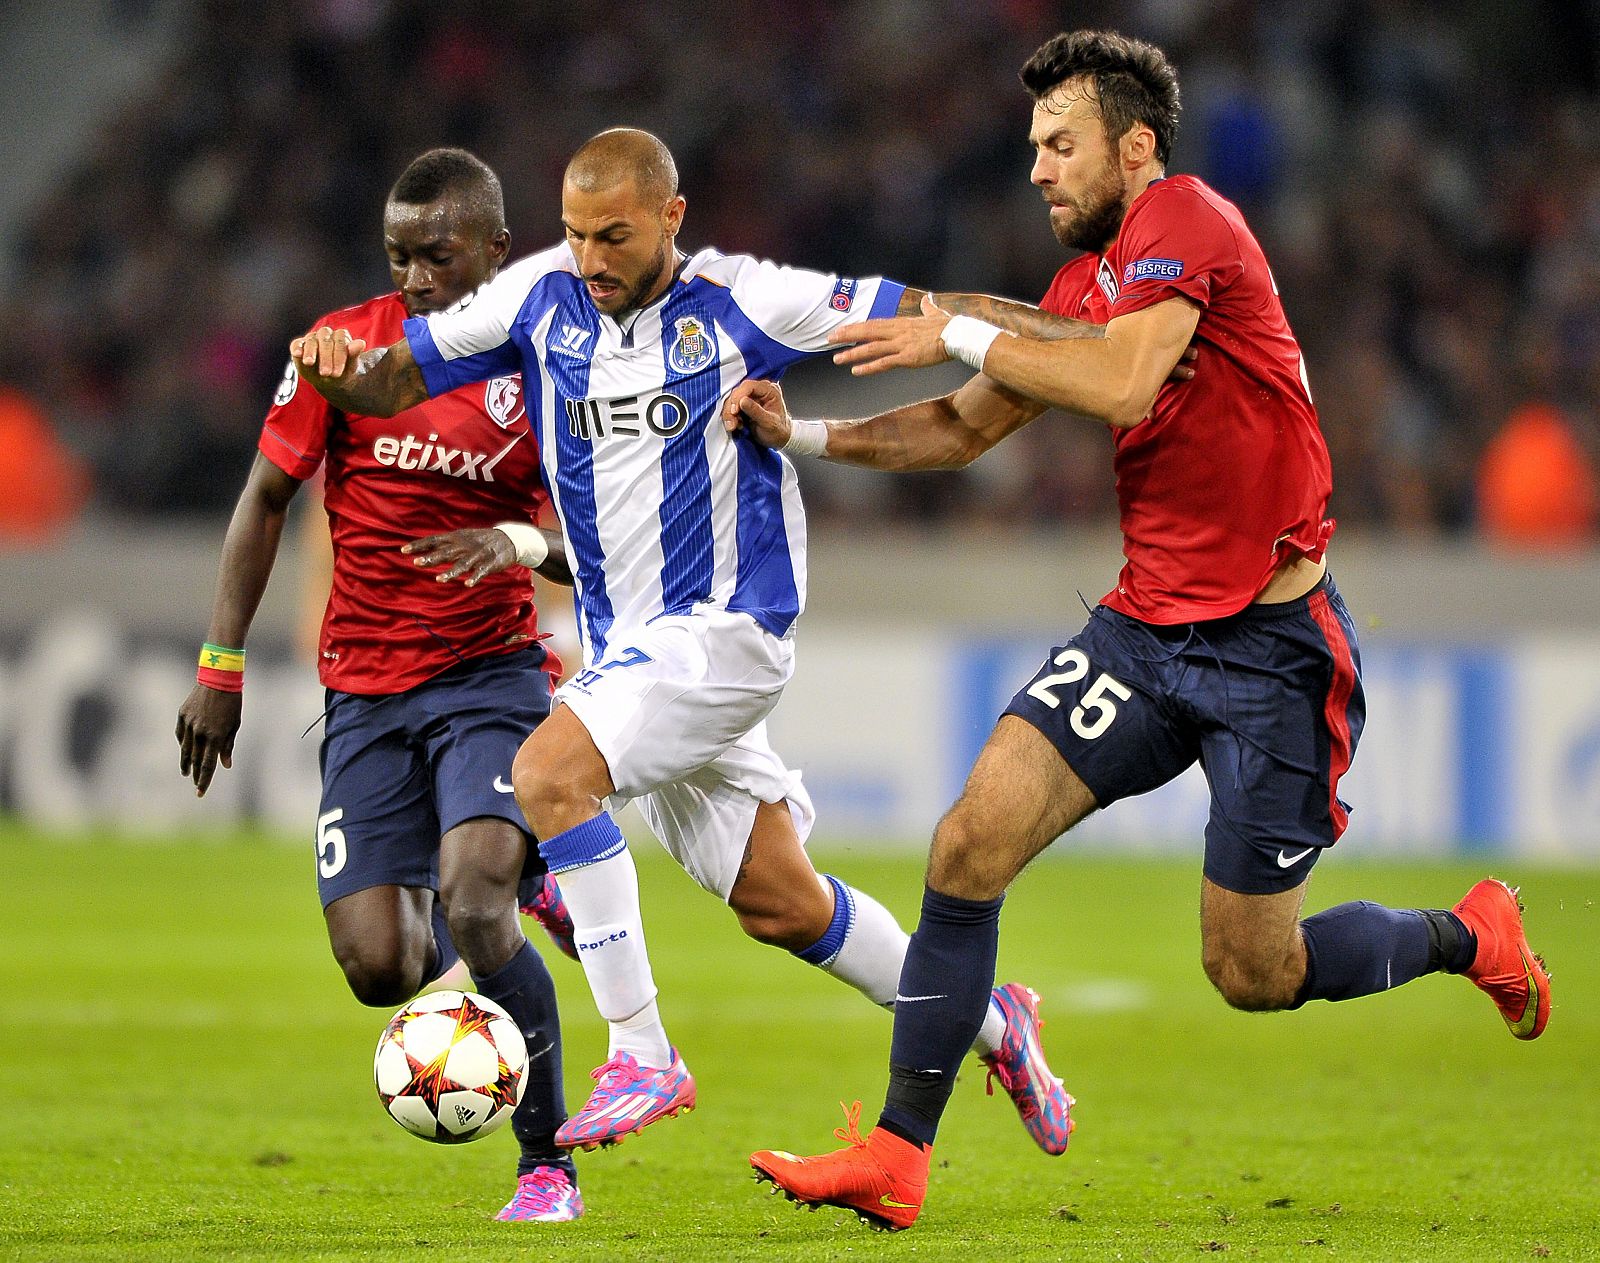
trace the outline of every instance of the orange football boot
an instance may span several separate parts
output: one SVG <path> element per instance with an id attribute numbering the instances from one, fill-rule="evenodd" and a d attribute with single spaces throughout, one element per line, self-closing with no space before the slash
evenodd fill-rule
<path id="1" fill-rule="evenodd" d="M 1479 881 L 1452 910 L 1477 938 L 1477 955 L 1463 974 L 1493 1000 L 1514 1037 L 1530 1041 L 1545 1031 L 1551 1004 L 1550 976 L 1541 957 L 1533 953 L 1525 936 L 1519 891 L 1494 878 Z"/>
<path id="2" fill-rule="evenodd" d="M 926 1194 L 931 1148 L 917 1145 L 877 1126 L 863 1140 L 858 1131 L 861 1102 L 846 1109 L 848 1128 L 835 1128 L 835 1136 L 849 1144 L 849 1148 L 814 1157 L 799 1157 L 785 1151 L 758 1151 L 749 1157 L 758 1182 L 769 1182 L 790 1201 L 813 1209 L 824 1204 L 854 1211 L 869 1227 L 886 1232 L 908 1229 L 917 1218 Z"/>

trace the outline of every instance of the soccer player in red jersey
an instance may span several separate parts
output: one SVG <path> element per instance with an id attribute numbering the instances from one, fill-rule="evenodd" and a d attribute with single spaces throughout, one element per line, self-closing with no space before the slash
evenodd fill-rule
<path id="1" fill-rule="evenodd" d="M 1331 470 L 1300 355 L 1263 253 L 1238 210 L 1196 177 L 1165 175 L 1178 115 L 1177 76 L 1159 49 L 1111 32 L 1071 32 L 1047 41 L 1021 71 L 1033 101 L 1033 173 L 1061 244 L 1085 252 L 1059 271 L 1042 307 L 1082 321 L 1081 337 L 1046 342 L 937 310 L 838 329 L 839 360 L 859 374 L 959 359 L 980 374 L 953 395 L 856 422 L 791 421 L 774 384 L 745 383 L 729 398 L 724 417 L 770 445 L 886 470 L 963 466 L 1052 405 L 1111 426 L 1126 566 L 1082 631 L 1055 651 L 1007 708 L 933 841 L 921 919 L 908 951 L 896 1001 L 888 1097 L 877 1127 L 842 1151 L 809 1159 L 767 1150 L 751 1155 L 758 1174 L 801 1203 L 845 1205 L 881 1228 L 908 1228 L 923 1205 L 934 1133 L 994 973 L 1002 894 L 1029 860 L 1095 808 L 1165 783 L 1198 760 L 1212 788 L 1200 913 L 1204 970 L 1228 1004 L 1270 1011 L 1376 993 L 1434 971 L 1463 972 L 1489 994 L 1518 1039 L 1540 1035 L 1549 1014 L 1549 977 L 1526 945 L 1516 893 L 1499 881 L 1481 881 L 1451 910 L 1395 910 L 1355 901 L 1300 919 L 1309 871 L 1347 824 L 1337 789 L 1360 734 L 1365 714 L 1354 625 L 1327 572 Z M 1193 381 L 1167 381 L 1191 339 L 1200 347 Z"/>
<path id="2" fill-rule="evenodd" d="M 535 524 L 546 503 L 535 433 L 530 432 L 517 375 L 461 388 L 387 419 L 343 413 L 301 382 L 292 361 L 266 415 L 255 460 L 228 530 L 198 682 L 179 712 L 180 767 L 203 796 L 220 761 L 227 768 L 241 719 L 245 638 L 273 566 L 288 504 L 321 465 L 334 552 L 332 586 L 320 635 L 320 672 L 329 700 L 321 756 L 323 790 L 317 825 L 317 880 L 333 951 L 355 996 L 368 1005 L 396 1007 L 463 957 L 478 989 L 515 1018 L 529 1045 L 528 1086 L 512 1121 L 521 1149 L 516 1193 L 499 1218 L 566 1221 L 582 1214 L 572 1159 L 552 1141 L 565 1117 L 556 994 L 544 962 L 522 934 L 518 900 L 542 906 L 556 898 L 511 787 L 512 761 L 523 740 L 549 713 L 557 663 L 541 645 L 528 570 L 507 564 L 521 558 L 548 579 L 571 583 L 559 535 L 543 536 Z M 466 151 L 443 149 L 421 154 L 398 179 L 384 208 L 385 245 L 396 290 L 322 319 L 381 344 L 398 339 L 403 321 L 464 302 L 505 263 L 510 246 L 499 179 Z"/>

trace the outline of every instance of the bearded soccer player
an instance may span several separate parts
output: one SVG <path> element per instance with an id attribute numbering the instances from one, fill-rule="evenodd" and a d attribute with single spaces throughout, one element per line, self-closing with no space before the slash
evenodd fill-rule
<path id="1" fill-rule="evenodd" d="M 385 415 L 494 375 L 521 371 L 576 582 L 585 668 L 558 691 L 556 712 L 522 746 L 513 780 L 545 859 L 559 878 L 596 1005 L 609 1024 L 610 1046 L 589 1100 L 556 1137 L 581 1149 L 611 1144 L 695 1104 L 695 1082 L 664 1030 L 644 939 L 635 868 L 612 813 L 634 799 L 662 843 L 698 883 L 728 902 L 746 933 L 839 977 L 878 1004 L 893 1005 L 908 937 L 876 900 L 813 868 L 803 846 L 814 815 L 803 785 L 767 743 L 765 722 L 793 671 L 794 631 L 805 597 L 805 526 L 793 469 L 780 455 L 722 427 L 720 402 L 748 374 L 772 374 L 828 348 L 828 334 L 860 313 L 916 312 L 921 295 L 889 280 L 837 278 L 703 249 L 687 256 L 675 247 L 685 210 L 671 153 L 649 133 L 618 128 L 590 139 L 568 163 L 561 196 L 566 242 L 511 265 L 467 307 L 403 326 L 405 337 L 367 351 L 367 338 L 329 327 L 291 346 L 301 373 L 341 409 Z M 1034 995 L 1022 986 L 993 987 L 968 1040 L 1008 1091 L 1032 1139 L 1051 1154 L 1064 1151 L 1071 1130 L 1070 1099 L 1042 1057 Z M 1062 323 L 1025 306 L 972 297 L 946 300 L 1044 334 Z"/>
<path id="2" fill-rule="evenodd" d="M 1243 1010 L 1277 1010 L 1377 993 L 1437 970 L 1464 974 L 1490 995 L 1516 1038 L 1537 1038 L 1549 1017 L 1549 978 L 1526 944 L 1516 892 L 1497 880 L 1480 881 L 1452 910 L 1396 910 L 1356 901 L 1299 919 L 1310 869 L 1345 829 L 1347 808 L 1337 794 L 1365 719 L 1354 625 L 1328 573 L 1330 466 L 1297 346 L 1260 247 L 1237 209 L 1199 179 L 1165 174 L 1178 114 L 1177 76 L 1158 48 L 1113 33 L 1075 32 L 1049 40 L 1021 71 L 1033 100 L 1033 175 L 1061 244 L 1085 252 L 1058 273 L 1042 306 L 1083 322 L 1082 337 L 1045 342 L 942 311 L 839 329 L 834 339 L 857 344 L 835 357 L 859 373 L 959 359 L 980 374 L 953 395 L 858 422 L 790 421 L 775 386 L 751 383 L 733 392 L 724 419 L 777 446 L 886 470 L 962 466 L 1052 406 L 1111 426 L 1126 562 L 1115 588 L 1009 704 L 933 842 L 922 911 L 898 989 L 923 1000 L 895 1008 L 888 1097 L 875 1129 L 843 1150 L 814 1158 L 761 1150 L 751 1164 L 796 1202 L 846 1206 L 878 1228 L 909 1228 L 923 1205 L 935 1132 L 994 974 L 1002 893 L 1035 855 L 1097 807 L 1155 788 L 1199 761 L 1212 789 L 1200 907 L 1204 970 L 1227 1002 Z M 1201 347 L 1192 382 L 1165 380 L 1191 338 Z"/>
<path id="3" fill-rule="evenodd" d="M 559 894 L 529 837 L 509 779 L 516 750 L 549 713 L 556 663 L 540 643 L 528 570 L 504 568 L 515 558 L 514 536 L 532 534 L 549 546 L 538 573 L 570 584 L 560 540 L 545 541 L 534 523 L 547 502 L 517 374 L 449 392 L 391 420 L 335 408 L 301 382 L 292 361 L 264 421 L 259 449 L 227 534 L 198 682 L 179 712 L 181 768 L 203 796 L 219 762 L 228 767 L 241 718 L 245 636 L 272 569 L 287 508 L 302 483 L 322 466 L 334 554 L 331 590 L 320 635 L 320 675 L 328 691 L 317 836 L 317 879 L 332 948 L 354 994 L 366 1005 L 396 1007 L 464 957 L 476 988 L 512 1014 L 529 1046 L 528 1086 L 511 1122 L 520 1146 L 517 1190 L 498 1218 L 552 1222 L 576 1219 L 583 1211 L 572 1160 L 553 1140 L 565 1117 L 556 995 L 544 962 L 523 935 L 517 914 L 520 889 L 559 942 L 564 932 Z M 377 340 L 396 337 L 408 317 L 423 322 L 467 298 L 493 277 L 510 251 L 500 184 L 492 170 L 465 150 L 432 150 L 412 162 L 391 190 L 384 213 L 385 246 L 396 291 L 323 318 Z"/>

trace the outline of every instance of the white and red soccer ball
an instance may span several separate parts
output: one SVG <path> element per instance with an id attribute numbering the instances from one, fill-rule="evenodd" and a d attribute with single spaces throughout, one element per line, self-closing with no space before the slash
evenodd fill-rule
<path id="1" fill-rule="evenodd" d="M 420 996 L 396 1013 L 382 1033 L 375 1056 L 374 1073 L 378 1095 L 389 1115 L 411 1134 L 437 1143 L 452 1144 L 474 1140 L 496 1130 L 506 1122 L 522 1098 L 526 1082 L 527 1051 L 523 1037 L 513 1019 L 498 1005 L 481 995 L 454 990 L 443 990 Z"/>

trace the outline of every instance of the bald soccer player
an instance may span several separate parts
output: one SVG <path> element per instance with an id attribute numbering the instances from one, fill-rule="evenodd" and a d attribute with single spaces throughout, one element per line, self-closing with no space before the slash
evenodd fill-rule
<path id="1" fill-rule="evenodd" d="M 561 194 L 565 243 L 511 264 L 465 308 L 406 323 L 402 340 L 375 350 L 343 330 L 324 329 L 292 346 L 302 376 L 337 406 L 382 416 L 475 381 L 520 371 L 576 588 L 585 667 L 557 692 L 554 712 L 522 745 L 512 780 L 550 871 L 558 875 L 597 1006 L 610 1023 L 610 1050 L 588 1103 L 558 1132 L 557 1143 L 586 1149 L 609 1144 L 695 1104 L 695 1082 L 663 1030 L 642 928 L 636 872 L 613 813 L 632 799 L 667 849 L 697 882 L 729 903 L 745 932 L 840 977 L 879 1005 L 893 1005 L 908 938 L 884 907 L 835 877 L 817 875 L 804 849 L 814 810 L 801 781 L 768 745 L 765 724 L 794 668 L 794 631 L 805 597 L 805 520 L 788 458 L 722 426 L 719 405 L 747 377 L 777 378 L 791 364 L 829 349 L 828 334 L 853 320 L 918 312 L 923 293 L 882 278 L 840 278 L 704 249 L 687 256 L 675 244 L 686 210 L 670 151 L 652 134 L 623 128 L 596 135 L 570 159 Z M 995 987 L 973 1046 L 1015 1102 L 1030 1136 L 1049 1153 L 1067 1148 L 1071 1100 L 1041 1054 L 1035 996 L 1023 985 Z M 1089 326 L 984 296 L 942 295 L 941 305 L 1038 337 L 1091 336 Z M 528 531 L 518 560 L 539 565 L 544 540 Z"/>

